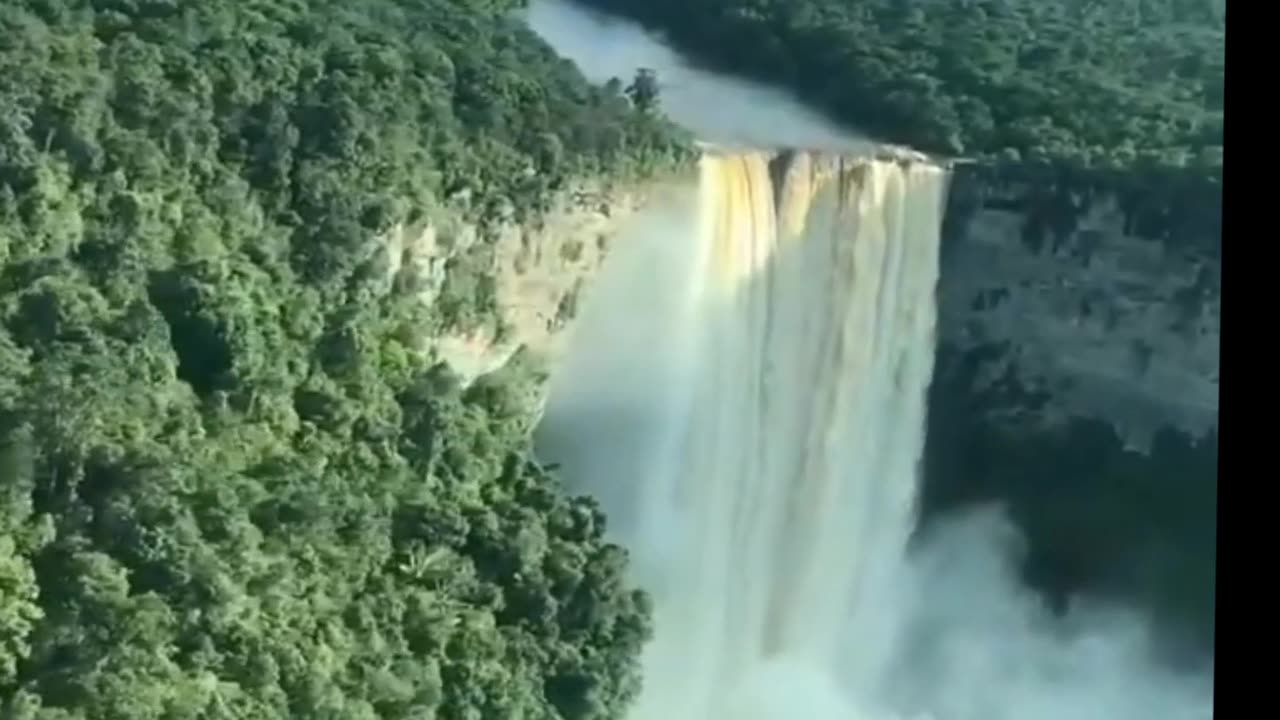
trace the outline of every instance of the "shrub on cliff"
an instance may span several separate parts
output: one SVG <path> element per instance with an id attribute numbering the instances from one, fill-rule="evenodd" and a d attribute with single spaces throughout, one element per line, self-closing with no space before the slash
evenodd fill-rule
<path id="1" fill-rule="evenodd" d="M 635 661 L 648 624 L 644 598 L 622 584 L 623 552 L 602 541 L 602 516 L 590 501 L 565 497 L 557 481 L 530 461 L 522 377 L 492 379 L 466 391 L 414 349 L 414 335 L 439 323 L 432 310 L 392 290 L 376 237 L 395 223 L 421 221 L 448 196 L 466 194 L 482 227 L 497 207 L 534 214 L 570 176 L 655 171 L 687 152 L 660 120 L 632 110 L 624 98 L 590 86 L 494 3 L 479 0 L 78 0 L 14 0 L 0 9 L 0 715 L 13 719 L 280 718 L 613 718 L 636 688 Z"/>

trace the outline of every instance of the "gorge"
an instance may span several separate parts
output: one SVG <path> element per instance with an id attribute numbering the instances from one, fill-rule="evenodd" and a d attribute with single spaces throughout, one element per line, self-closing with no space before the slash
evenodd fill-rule
<path id="1" fill-rule="evenodd" d="M 1122 212 L 1101 203 L 1069 232 L 1039 246 L 1027 241 L 1026 218 L 990 191 L 985 204 L 962 215 L 947 190 L 951 182 L 974 182 L 964 171 L 836 129 L 778 92 L 694 70 L 629 25 L 544 1 L 529 12 L 532 26 L 599 82 L 649 67 L 662 81 L 662 111 L 706 141 L 701 176 L 684 190 L 695 197 L 640 217 L 593 284 L 553 378 L 537 446 L 576 490 L 600 497 L 616 537 L 632 552 L 636 579 L 655 595 L 656 638 L 646 654 L 645 687 L 633 718 L 905 718 L 1212 717 L 1209 675 L 1184 676 L 1148 657 L 1147 620 L 1129 610 L 1086 599 L 1061 618 L 1020 585 L 1020 533 L 991 508 L 943 513 L 918 529 L 926 402 L 936 351 L 979 353 L 993 343 L 1015 348 L 968 392 L 1002 379 L 1015 366 L 1054 391 L 1032 414 L 1049 427 L 1078 415 L 1104 417 L 1135 447 L 1149 446 L 1156 428 L 1168 423 L 1198 434 L 1216 423 L 1216 307 L 1213 293 L 1180 323 L 1168 299 L 1186 285 L 1203 285 L 1214 267 L 1195 255 L 1164 256 L 1160 245 L 1130 235 Z M 1169 288 L 1144 305 L 1114 290 L 1157 278 Z M 1081 326 L 1080 299 L 1092 300 L 1107 332 Z M 1096 245 L 1081 261 L 1077 238 Z M 1152 345 L 1143 364 L 1134 346 Z"/>

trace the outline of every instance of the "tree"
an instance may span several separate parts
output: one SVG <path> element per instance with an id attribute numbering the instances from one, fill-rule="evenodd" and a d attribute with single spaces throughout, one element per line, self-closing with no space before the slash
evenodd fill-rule
<path id="1" fill-rule="evenodd" d="M 653 112 L 657 110 L 659 98 L 659 87 L 656 72 L 651 69 L 641 68 L 637 72 L 632 82 L 626 89 L 626 93 L 636 108 L 643 112 Z"/>

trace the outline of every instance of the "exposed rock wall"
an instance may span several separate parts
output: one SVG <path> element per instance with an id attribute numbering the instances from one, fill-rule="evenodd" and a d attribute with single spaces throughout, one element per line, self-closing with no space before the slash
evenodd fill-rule
<path id="1" fill-rule="evenodd" d="M 1051 422 L 1073 415 L 1100 417 L 1112 422 L 1132 445 L 1144 447 L 1153 431 L 1166 424 L 1197 434 L 1217 425 L 1219 370 L 1221 261 L 1168 243 L 1137 237 L 1115 198 L 1096 198 L 1082 205 L 1072 221 L 1057 229 L 1038 230 L 1016 196 L 990 194 L 948 224 L 939 290 L 941 343 L 963 350 L 1002 345 L 1002 360 L 986 368 L 986 381 L 994 381 L 1010 369 L 1024 386 L 1047 392 L 1050 398 L 1040 417 Z"/>
<path id="2" fill-rule="evenodd" d="M 506 220 L 493 227 L 486 238 L 475 224 L 459 220 L 461 214 L 447 210 L 436 214 L 432 223 L 415 228 L 404 226 L 394 227 L 384 240 L 389 262 L 389 281 L 412 288 L 425 304 L 437 303 L 454 270 L 450 263 L 462 257 L 479 258 L 480 267 L 467 268 L 477 282 L 489 283 L 501 329 L 487 325 L 470 329 L 451 329 L 428 338 L 425 350 L 435 354 L 467 382 L 499 368 L 522 346 L 543 362 L 552 362 L 562 349 L 583 288 L 599 268 L 622 223 L 644 204 L 647 189 L 635 186 L 608 186 L 586 181 L 558 195 L 547 212 L 533 221 Z"/>

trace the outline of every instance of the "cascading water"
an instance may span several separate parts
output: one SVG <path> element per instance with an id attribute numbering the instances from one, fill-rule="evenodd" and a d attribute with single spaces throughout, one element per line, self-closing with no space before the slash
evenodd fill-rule
<path id="1" fill-rule="evenodd" d="M 634 452 L 638 435 L 595 434 L 576 424 L 575 398 L 612 396 L 624 370 L 576 366 L 572 356 L 558 378 L 573 390 L 552 389 L 541 447 L 604 501 L 643 566 L 653 569 L 658 635 L 646 663 L 646 691 L 636 711 L 639 718 L 739 718 L 751 708 L 736 706 L 765 667 L 795 666 L 808 674 L 872 678 L 885 664 L 882 617 L 857 608 L 872 601 L 901 557 L 913 526 L 916 466 L 922 449 L 925 393 L 932 369 L 939 231 L 946 173 L 933 165 L 797 154 L 710 154 L 702 161 L 699 228 L 692 236 L 673 238 L 692 269 L 648 290 L 684 299 L 683 331 L 659 328 L 626 363 L 678 366 L 678 387 L 637 390 L 669 395 L 649 418 L 655 440 L 645 453 Z M 603 456 L 609 442 L 626 444 L 631 465 L 603 473 L 576 465 L 577 446 Z M 861 652 L 849 654 L 833 629 L 844 627 L 862 637 Z M 635 494 L 611 503 L 621 482 Z M 583 319 L 582 340 L 590 343 L 591 320 Z M 643 557 L 654 548 L 670 549 L 663 557 Z M 850 629 L 860 616 L 875 621 Z"/>

